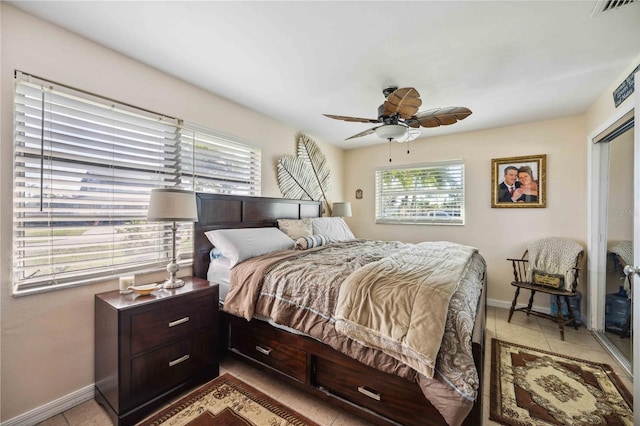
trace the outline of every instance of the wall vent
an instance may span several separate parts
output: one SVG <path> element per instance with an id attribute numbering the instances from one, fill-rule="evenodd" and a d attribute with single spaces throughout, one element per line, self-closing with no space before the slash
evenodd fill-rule
<path id="1" fill-rule="evenodd" d="M 610 10 L 617 9 L 623 6 L 636 2 L 638 0 L 597 0 L 594 10 L 592 14 L 601 13 L 606 12 Z"/>

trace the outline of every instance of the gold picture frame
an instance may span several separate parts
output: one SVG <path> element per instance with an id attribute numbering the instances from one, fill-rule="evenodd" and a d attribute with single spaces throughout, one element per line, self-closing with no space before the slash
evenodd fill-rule
<path id="1" fill-rule="evenodd" d="M 546 208 L 546 154 L 536 155 L 492 159 L 492 166 L 491 175 L 492 183 L 491 208 Z"/>

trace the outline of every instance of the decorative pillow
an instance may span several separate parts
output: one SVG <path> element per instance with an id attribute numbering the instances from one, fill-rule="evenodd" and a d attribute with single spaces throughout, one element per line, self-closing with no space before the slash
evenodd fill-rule
<path id="1" fill-rule="evenodd" d="M 352 240 L 356 238 L 342 217 L 328 217 L 324 218 L 312 218 L 313 235 L 324 235 L 328 243 Z"/>
<path id="2" fill-rule="evenodd" d="M 226 229 L 207 231 L 205 234 L 211 243 L 221 252 L 222 256 L 228 258 L 230 262 L 230 268 L 233 268 L 236 264 L 253 257 L 277 251 L 288 249 L 294 249 L 296 243 L 277 228 L 274 227 L 264 228 Z"/>
<path id="3" fill-rule="evenodd" d="M 298 249 L 305 250 L 310 248 L 317 247 L 327 244 L 327 240 L 325 236 L 319 235 L 310 235 L 312 236 L 301 237 L 296 240 L 296 248 Z"/>
<path id="4" fill-rule="evenodd" d="M 564 290 L 564 275 L 548 273 L 540 270 L 533 269 L 532 274 L 532 280 L 534 284 L 557 289 Z"/>
<path id="5" fill-rule="evenodd" d="M 301 237 L 312 236 L 312 226 L 311 219 L 303 219 L 296 220 L 292 219 L 278 219 L 278 228 L 293 240 L 295 241 Z"/>

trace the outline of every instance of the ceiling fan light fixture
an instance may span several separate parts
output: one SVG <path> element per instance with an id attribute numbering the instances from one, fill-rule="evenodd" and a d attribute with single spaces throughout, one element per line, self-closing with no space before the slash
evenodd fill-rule
<path id="1" fill-rule="evenodd" d="M 375 130 L 376 135 L 381 138 L 386 140 L 397 139 L 401 138 L 405 136 L 407 132 L 407 127 L 399 124 L 390 124 L 388 125 L 384 125 L 377 128 Z"/>

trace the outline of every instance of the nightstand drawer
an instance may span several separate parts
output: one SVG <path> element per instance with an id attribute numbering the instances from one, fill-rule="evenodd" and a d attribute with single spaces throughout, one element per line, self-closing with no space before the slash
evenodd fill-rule
<path id="1" fill-rule="evenodd" d="M 172 303 L 162 309 L 155 309 L 135 315 L 131 317 L 131 347 L 132 355 L 152 349 L 180 338 L 203 327 L 212 325 L 216 306 L 214 299 L 210 296 L 206 296 L 176 303 Z"/>
<path id="2" fill-rule="evenodd" d="M 189 339 L 185 339 L 147 354 L 131 359 L 132 385 L 131 390 L 132 406 L 162 393 L 178 384 L 187 380 L 208 366 L 215 358 L 215 343 L 211 332 L 202 332 Z"/>

